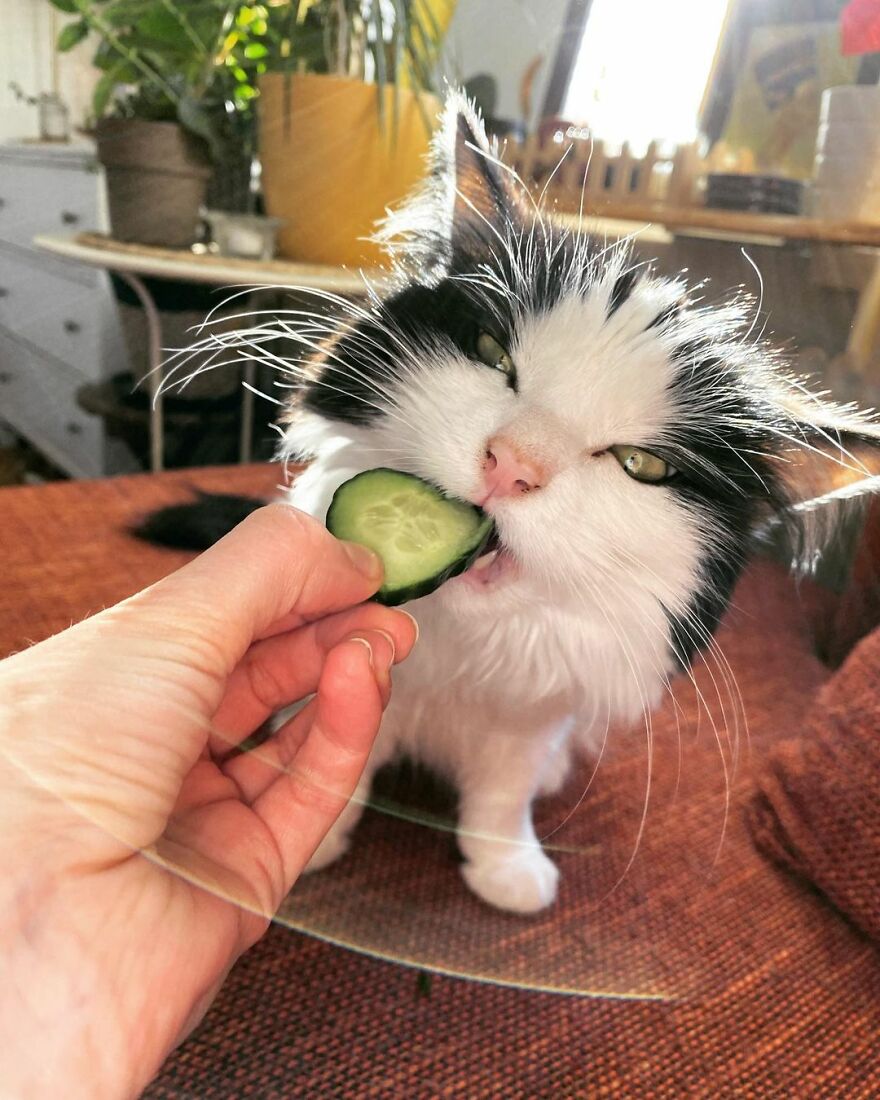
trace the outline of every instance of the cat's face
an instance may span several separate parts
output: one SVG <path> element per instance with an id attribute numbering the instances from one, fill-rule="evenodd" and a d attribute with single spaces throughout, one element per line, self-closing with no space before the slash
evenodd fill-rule
<path id="1" fill-rule="evenodd" d="M 389 413 L 370 417 L 365 427 L 376 461 L 419 474 L 455 496 L 480 504 L 495 517 L 501 545 L 497 559 L 453 582 L 442 591 L 463 612 L 486 613 L 486 600 L 550 601 L 589 610 L 599 619 L 644 614 L 646 591 L 672 615 L 685 615 L 715 542 L 731 540 L 714 506 L 699 507 L 684 489 L 683 473 L 672 470 L 687 440 L 680 430 L 687 415 L 674 385 L 681 368 L 672 355 L 676 341 L 662 326 L 647 327 L 681 289 L 647 281 L 609 311 L 613 289 L 622 287 L 619 264 L 602 268 L 592 286 L 500 318 L 487 312 L 468 283 L 407 292 L 388 305 L 385 323 L 399 333 L 398 315 L 412 317 L 417 301 L 425 307 L 417 327 L 404 336 L 407 350 L 395 367 L 396 381 L 375 379 L 389 394 Z M 661 479 L 639 481 L 624 469 L 639 458 L 611 447 L 641 447 L 648 474 Z M 507 352 L 501 370 L 479 352 L 489 344 Z M 498 484 L 498 459 L 508 465 L 507 477 Z M 317 389 L 313 406 L 328 392 Z"/>
<path id="2" fill-rule="evenodd" d="M 785 470 L 793 448 L 828 443 L 831 416 L 825 407 L 804 399 L 780 373 L 771 353 L 751 340 L 742 309 L 703 310 L 687 299 L 684 285 L 631 266 L 625 254 L 553 228 L 494 161 L 479 124 L 464 105 L 453 104 L 437 146 L 432 184 L 389 227 L 389 236 L 402 233 L 408 240 L 399 288 L 383 300 L 353 311 L 296 401 L 297 415 L 332 423 L 361 443 L 372 465 L 387 465 L 423 476 L 453 495 L 480 504 L 497 519 L 498 552 L 438 593 L 462 614 L 490 615 L 494 606 L 548 601 L 610 626 L 661 622 L 668 653 L 685 660 L 712 632 L 748 553 L 756 518 L 788 504 Z"/>

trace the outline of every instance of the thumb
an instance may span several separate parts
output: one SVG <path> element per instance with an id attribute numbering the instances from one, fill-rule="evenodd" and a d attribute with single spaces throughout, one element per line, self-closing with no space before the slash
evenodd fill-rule
<path id="1" fill-rule="evenodd" d="M 362 603 L 374 595 L 382 582 L 383 570 L 379 558 L 369 549 L 335 539 L 320 522 L 289 505 L 277 503 L 256 511 L 213 547 L 130 602 L 148 602 L 153 612 L 165 609 L 175 623 L 183 611 L 188 619 L 187 634 L 198 628 L 220 651 L 229 671 L 255 639 L 286 630 Z"/>

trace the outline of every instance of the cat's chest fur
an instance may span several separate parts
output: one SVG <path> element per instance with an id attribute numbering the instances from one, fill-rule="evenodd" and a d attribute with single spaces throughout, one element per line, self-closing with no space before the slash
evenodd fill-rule
<path id="1" fill-rule="evenodd" d="M 506 614 L 503 605 L 497 615 L 461 616 L 442 591 L 409 607 L 420 625 L 420 641 L 410 659 L 395 672 L 395 696 L 386 718 L 386 735 L 392 737 L 398 750 L 456 779 L 466 769 L 482 741 L 506 737 L 517 752 L 530 740 L 543 742 L 547 749 L 559 747 L 572 733 L 586 749 L 598 750 L 610 727 L 630 724 L 656 705 L 665 682 L 646 649 L 625 653 L 608 634 L 551 607 Z"/>

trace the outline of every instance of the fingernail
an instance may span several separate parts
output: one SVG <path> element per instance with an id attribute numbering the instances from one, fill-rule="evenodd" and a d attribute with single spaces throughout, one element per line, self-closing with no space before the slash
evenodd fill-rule
<path id="1" fill-rule="evenodd" d="M 386 632 L 377 628 L 374 632 L 382 636 L 388 641 L 391 651 L 391 656 L 387 663 L 383 660 L 381 664 L 378 668 L 374 666 L 374 672 L 379 686 L 383 701 L 383 706 L 387 706 L 391 693 L 391 668 L 394 662 L 395 652 L 396 647 L 393 638 Z"/>
<path id="2" fill-rule="evenodd" d="M 373 651 L 371 645 L 365 638 L 358 636 L 351 636 L 349 640 L 365 647 L 368 653 L 370 666 L 374 667 Z"/>
<path id="3" fill-rule="evenodd" d="M 420 630 L 418 622 L 413 615 L 398 607 L 397 612 L 407 617 L 413 624 L 415 634 L 414 645 L 419 641 Z"/>
<path id="4" fill-rule="evenodd" d="M 381 576 L 383 570 L 381 560 L 373 551 L 359 544 L 350 542 L 342 542 L 342 548 L 356 570 L 365 576 L 371 579 Z"/>
<path id="5" fill-rule="evenodd" d="M 396 656 L 396 646 L 393 637 L 388 632 L 376 628 L 375 633 L 379 634 L 387 640 L 391 649 L 391 658 L 389 664 L 393 664 Z"/>

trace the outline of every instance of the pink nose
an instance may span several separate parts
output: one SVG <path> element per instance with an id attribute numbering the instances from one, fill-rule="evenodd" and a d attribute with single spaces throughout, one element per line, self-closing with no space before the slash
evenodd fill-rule
<path id="1" fill-rule="evenodd" d="M 545 471 L 538 463 L 521 455 L 513 445 L 502 438 L 496 437 L 489 441 L 483 466 L 484 494 L 483 499 L 477 502 L 483 507 L 491 498 L 502 498 L 518 496 L 540 488 L 546 480 Z"/>

